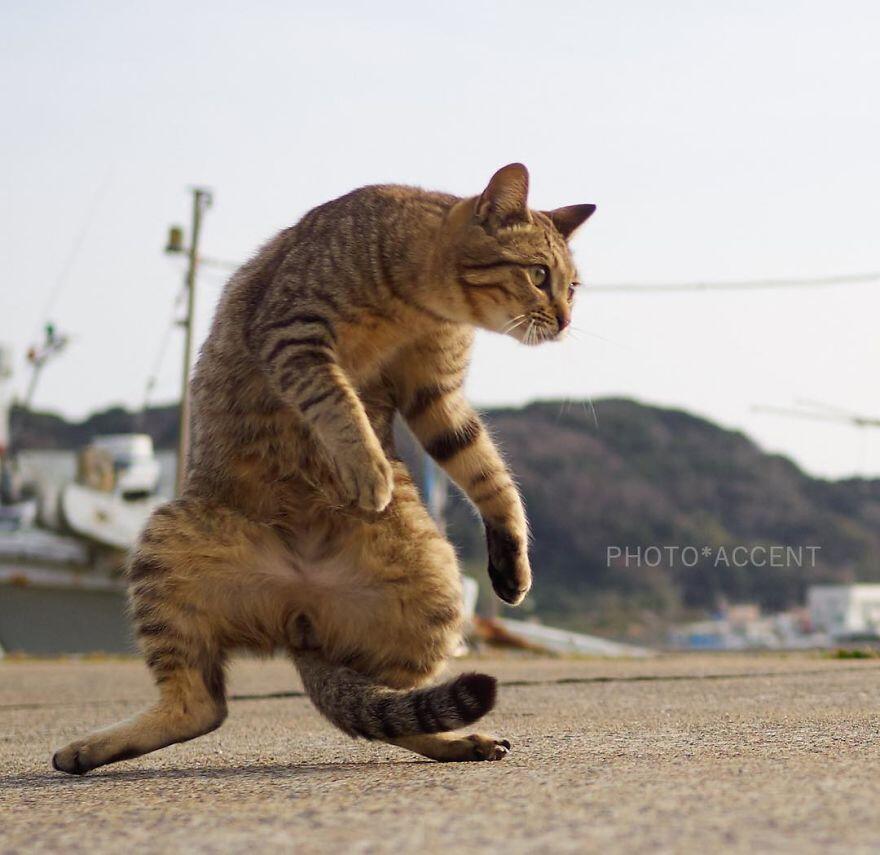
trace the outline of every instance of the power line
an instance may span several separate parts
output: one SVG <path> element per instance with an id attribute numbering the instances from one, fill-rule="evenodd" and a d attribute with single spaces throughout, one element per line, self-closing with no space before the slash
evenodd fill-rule
<path id="1" fill-rule="evenodd" d="M 585 289 L 587 294 L 600 293 L 661 293 L 678 292 L 752 290 L 786 288 L 801 288 L 839 286 L 880 282 L 880 271 L 860 273 L 831 275 L 819 277 L 750 279 L 744 280 L 688 282 L 651 284 L 647 283 L 630 283 L 587 285 Z"/>
<path id="2" fill-rule="evenodd" d="M 143 401 L 142 410 L 146 410 L 149 405 L 152 394 L 158 381 L 158 376 L 164 361 L 164 357 L 170 342 L 171 333 L 180 325 L 176 318 L 166 327 L 161 339 L 153 364 L 152 369 L 146 381 Z"/>
<path id="3" fill-rule="evenodd" d="M 198 260 L 200 265 L 221 269 L 234 271 L 241 267 L 243 262 L 200 255 Z"/>
<path id="4" fill-rule="evenodd" d="M 763 406 L 759 405 L 752 407 L 752 411 L 784 416 L 839 423 L 843 423 L 862 428 L 869 427 L 880 427 L 880 419 L 856 414 L 852 414 L 830 408 L 825 411 L 808 410 L 774 406 Z"/>
<path id="5" fill-rule="evenodd" d="M 164 361 L 165 354 L 170 343 L 170 338 L 173 331 L 181 326 L 181 322 L 178 316 L 180 309 L 184 302 L 186 295 L 186 287 L 182 286 L 176 296 L 173 305 L 172 313 L 167 326 L 159 343 L 150 373 L 146 381 L 142 410 L 147 410 L 152 394 L 158 381 L 158 376 Z"/>
<path id="6" fill-rule="evenodd" d="M 655 283 L 657 284 L 632 282 L 622 283 L 589 284 L 584 288 L 587 294 L 639 293 L 643 294 L 679 292 L 696 292 L 735 291 L 844 286 L 880 282 L 880 271 L 850 274 L 840 274 L 817 277 L 749 279 L 743 280 L 679 282 Z M 241 266 L 240 262 L 232 260 L 200 256 L 199 263 L 216 270 L 236 270 Z"/>
<path id="7" fill-rule="evenodd" d="M 89 206 L 85 213 L 79 229 L 74 238 L 52 290 L 49 295 L 44 306 L 40 322 L 42 324 L 47 322 L 50 314 L 67 282 L 69 275 L 83 246 L 103 200 L 112 183 L 113 173 L 111 169 L 107 175 L 104 181 L 96 190 Z"/>

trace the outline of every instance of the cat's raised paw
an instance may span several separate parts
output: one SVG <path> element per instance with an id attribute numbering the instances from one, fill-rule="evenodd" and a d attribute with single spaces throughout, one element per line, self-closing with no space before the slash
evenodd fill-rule
<path id="1" fill-rule="evenodd" d="M 341 504 L 356 507 L 368 513 L 378 513 L 383 511 L 391 501 L 393 490 L 393 474 L 391 466 L 384 455 L 367 455 L 364 459 L 335 461 Z"/>
<path id="2" fill-rule="evenodd" d="M 494 589 L 499 598 L 512 605 L 519 604 L 531 588 L 531 571 L 525 542 L 511 533 L 487 522 L 486 529 L 488 559 L 488 573 Z"/>

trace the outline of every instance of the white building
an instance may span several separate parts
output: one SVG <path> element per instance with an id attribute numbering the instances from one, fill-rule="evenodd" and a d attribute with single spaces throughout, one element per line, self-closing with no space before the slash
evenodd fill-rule
<path id="1" fill-rule="evenodd" d="M 828 634 L 832 639 L 857 635 L 871 635 L 880 637 L 880 584 L 852 584 L 850 585 L 813 585 L 808 590 L 807 603 L 814 630 Z"/>

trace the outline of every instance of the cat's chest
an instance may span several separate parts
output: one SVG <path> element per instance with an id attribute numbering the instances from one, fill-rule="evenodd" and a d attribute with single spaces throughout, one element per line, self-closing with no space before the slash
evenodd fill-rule
<path id="1" fill-rule="evenodd" d="M 397 321 L 379 316 L 369 315 L 360 318 L 357 323 L 348 323 L 339 325 L 337 333 L 337 344 L 340 363 L 356 386 L 362 388 L 373 383 L 411 340 L 412 332 Z"/>

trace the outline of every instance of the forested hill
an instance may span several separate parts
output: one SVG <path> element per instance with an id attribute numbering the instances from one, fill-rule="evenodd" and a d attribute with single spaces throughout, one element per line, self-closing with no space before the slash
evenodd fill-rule
<path id="1" fill-rule="evenodd" d="M 764 454 L 749 438 L 680 411 L 645 406 L 632 401 L 611 399 L 595 402 L 596 417 L 578 402 L 544 402 L 522 408 L 486 410 L 485 418 L 513 467 L 527 503 L 533 535 L 532 558 L 536 584 L 528 605 L 547 619 L 624 635 L 641 633 L 687 615 L 713 609 L 725 598 L 732 602 L 755 601 L 768 609 L 780 609 L 802 602 L 807 584 L 819 581 L 880 580 L 880 480 L 826 481 L 810 478 L 785 458 Z M 13 413 L 13 430 L 24 448 L 76 448 L 98 433 L 142 430 L 151 434 L 158 448 L 172 448 L 176 440 L 176 407 L 153 408 L 138 416 L 114 408 L 75 425 L 51 415 Z M 785 546 L 818 547 L 813 568 L 804 552 L 802 566 L 769 566 L 737 566 L 718 562 L 719 548 Z M 481 529 L 464 499 L 454 497 L 448 510 L 449 531 L 464 560 L 482 581 L 484 556 Z M 607 560 L 609 548 L 644 550 L 651 546 L 664 548 L 659 566 Z M 693 567 L 668 556 L 666 547 L 710 549 Z M 656 551 L 648 556 L 656 564 Z"/>
<path id="2" fill-rule="evenodd" d="M 579 404 L 537 403 L 521 409 L 492 410 L 485 415 L 513 468 L 527 503 L 533 535 L 534 605 L 544 616 L 625 635 L 682 617 L 686 610 L 713 610 L 722 601 L 754 601 L 771 611 L 802 603 L 807 584 L 822 581 L 880 580 L 880 480 L 825 481 L 808 477 L 786 458 L 764 453 L 747 437 L 681 411 L 645 406 L 626 400 L 605 399 L 595 403 L 596 418 Z M 607 562 L 608 547 L 651 547 L 708 547 L 711 553 L 688 568 L 679 557 L 653 566 Z M 735 566 L 730 554 L 735 547 L 771 546 L 816 547 L 814 568 L 804 551 L 801 568 L 783 552 L 782 566 Z M 459 500 L 449 509 L 450 530 L 468 557 L 480 555 L 481 547 L 469 509 Z M 758 563 L 771 563 L 762 550 L 754 554 Z M 719 561 L 719 547 L 724 547 L 729 562 Z M 745 563 L 741 549 L 735 563 Z"/>
<path id="3" fill-rule="evenodd" d="M 76 450 L 89 442 L 97 435 L 134 432 L 148 433 L 152 436 L 155 447 L 159 449 L 172 449 L 176 447 L 178 435 L 178 405 L 158 406 L 136 413 L 131 412 L 121 407 L 116 407 L 95 413 L 80 422 L 69 421 L 55 414 L 42 412 L 29 412 L 14 405 L 11 414 L 11 433 L 14 447 L 27 450 L 55 450 L 59 449 Z"/>

